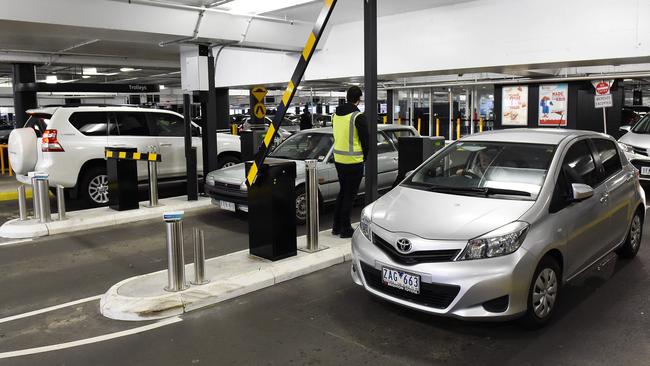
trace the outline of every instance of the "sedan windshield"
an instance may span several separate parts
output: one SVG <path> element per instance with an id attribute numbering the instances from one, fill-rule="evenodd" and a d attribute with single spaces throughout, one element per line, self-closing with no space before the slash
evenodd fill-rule
<path id="1" fill-rule="evenodd" d="M 333 135 L 322 133 L 299 133 L 290 137 L 279 145 L 270 155 L 271 157 L 295 160 L 317 159 L 322 161 L 330 150 L 333 144 Z"/>
<path id="2" fill-rule="evenodd" d="M 633 132 L 639 134 L 650 134 L 650 114 L 647 114 L 633 126 L 632 131 Z"/>
<path id="3" fill-rule="evenodd" d="M 453 194 L 469 195 L 494 196 L 532 200 L 536 199 L 544 180 L 555 151 L 555 146 L 551 145 L 515 143 L 485 142 L 458 142 L 448 147 L 437 156 L 423 165 L 406 181 L 405 185 L 415 188 Z"/>

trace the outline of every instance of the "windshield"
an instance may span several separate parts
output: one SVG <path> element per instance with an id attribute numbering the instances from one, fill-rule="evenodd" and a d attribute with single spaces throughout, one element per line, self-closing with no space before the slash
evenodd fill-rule
<path id="1" fill-rule="evenodd" d="M 299 133 L 294 135 L 293 135 L 280 144 L 270 155 L 271 157 L 298 160 L 314 159 L 323 160 L 330 150 L 333 144 L 333 136 L 329 134 L 319 133 Z"/>
<path id="2" fill-rule="evenodd" d="M 650 114 L 647 114 L 642 118 L 633 126 L 632 131 L 632 132 L 640 134 L 650 134 Z"/>
<path id="3" fill-rule="evenodd" d="M 520 199 L 534 200 L 539 193 L 555 151 L 555 146 L 538 144 L 490 142 L 459 142 L 451 145 L 434 158 L 425 163 L 404 184 L 416 188 L 454 194 L 497 196 Z"/>

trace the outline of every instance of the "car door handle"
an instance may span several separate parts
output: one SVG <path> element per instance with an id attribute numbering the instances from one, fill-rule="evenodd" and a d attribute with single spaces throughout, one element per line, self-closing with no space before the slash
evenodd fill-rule
<path id="1" fill-rule="evenodd" d="M 173 145 L 170 143 L 160 143 L 159 145 L 162 147 L 170 147 Z"/>
<path id="2" fill-rule="evenodd" d="M 608 193 L 604 193 L 600 198 L 600 200 L 599 198 L 600 203 L 605 203 L 608 199 L 609 195 Z"/>

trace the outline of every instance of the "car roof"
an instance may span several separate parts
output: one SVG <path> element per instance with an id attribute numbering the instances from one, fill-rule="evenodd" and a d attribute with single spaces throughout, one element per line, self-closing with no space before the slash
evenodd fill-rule
<path id="1" fill-rule="evenodd" d="M 600 137 L 611 138 L 608 135 L 592 131 L 570 129 L 558 128 L 511 128 L 513 129 L 495 130 L 471 135 L 462 138 L 461 141 L 483 141 L 506 142 L 549 144 L 557 145 L 566 138 L 573 138 L 583 136 Z"/>
<path id="2" fill-rule="evenodd" d="M 378 124 L 376 128 L 380 131 L 391 130 L 414 130 L 413 126 L 404 125 Z M 332 127 L 322 127 L 318 128 L 314 128 L 300 131 L 301 132 L 311 132 L 331 134 L 333 133 Z"/>
<path id="3" fill-rule="evenodd" d="M 53 114 L 60 109 L 64 110 L 83 111 L 110 111 L 137 112 L 159 112 L 177 114 L 177 113 L 172 111 L 163 109 L 147 108 L 140 107 L 134 106 L 103 106 L 84 105 L 80 106 L 48 106 L 40 108 L 30 109 L 25 112 L 31 114 L 38 113 Z"/>

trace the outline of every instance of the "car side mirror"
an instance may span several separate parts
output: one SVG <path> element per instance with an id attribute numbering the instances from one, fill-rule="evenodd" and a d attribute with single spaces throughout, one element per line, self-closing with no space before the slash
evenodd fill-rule
<path id="1" fill-rule="evenodd" d="M 576 183 L 574 183 L 570 186 L 572 186 L 572 191 L 573 201 L 581 201 L 589 198 L 593 196 L 594 195 L 594 191 L 592 187 L 588 185 L 584 184 Z"/>
<path id="2" fill-rule="evenodd" d="M 631 126 L 629 125 L 624 125 L 619 127 L 619 131 L 624 132 L 629 132 L 631 130 Z"/>

